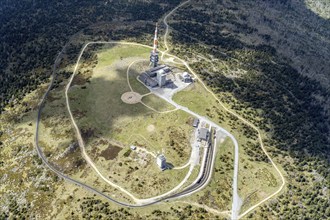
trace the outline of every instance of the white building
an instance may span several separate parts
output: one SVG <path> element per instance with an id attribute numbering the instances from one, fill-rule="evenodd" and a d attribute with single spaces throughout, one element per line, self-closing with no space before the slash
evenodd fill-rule
<path id="1" fill-rule="evenodd" d="M 163 170 L 166 169 L 166 159 L 164 155 L 162 154 L 161 154 L 157 156 L 157 164 L 160 168 L 161 169 Z"/>
<path id="2" fill-rule="evenodd" d="M 191 76 L 188 72 L 184 72 L 183 74 L 182 72 L 182 81 L 186 83 L 191 83 L 193 81 Z"/>
<path id="3" fill-rule="evenodd" d="M 166 83 L 166 74 L 164 70 L 162 69 L 158 71 L 157 72 L 157 79 L 159 87 L 161 87 L 165 85 Z"/>

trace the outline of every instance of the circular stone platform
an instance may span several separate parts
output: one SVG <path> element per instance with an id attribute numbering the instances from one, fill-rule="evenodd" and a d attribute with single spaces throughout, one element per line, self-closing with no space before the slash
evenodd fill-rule
<path id="1" fill-rule="evenodd" d="M 123 94 L 122 94 L 121 98 L 124 103 L 131 104 L 135 104 L 140 102 L 142 98 L 142 97 L 139 93 L 133 92 L 127 92 Z"/>

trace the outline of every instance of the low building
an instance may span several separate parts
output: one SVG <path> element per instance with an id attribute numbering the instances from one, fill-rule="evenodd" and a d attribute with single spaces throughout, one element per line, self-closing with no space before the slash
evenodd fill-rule
<path id="1" fill-rule="evenodd" d="M 157 71 L 152 71 L 154 72 L 147 72 L 147 74 L 151 77 L 156 77 L 157 73 Z"/>
<path id="2" fill-rule="evenodd" d="M 186 83 L 191 83 L 193 81 L 191 75 L 189 73 L 185 72 L 183 73 L 182 74 L 182 81 Z"/>
<path id="3" fill-rule="evenodd" d="M 164 72 L 167 73 L 171 72 L 171 69 L 167 66 L 163 68 Z"/>
<path id="4" fill-rule="evenodd" d="M 201 140 L 207 141 L 209 137 L 209 130 L 206 128 L 201 128 L 199 131 L 198 139 Z"/>
<path id="5" fill-rule="evenodd" d="M 199 124 L 199 122 L 200 122 L 198 118 L 195 118 L 193 122 L 193 127 L 197 128 Z"/>
<path id="6" fill-rule="evenodd" d="M 161 168 L 159 169 L 165 170 L 166 168 L 166 159 L 164 155 L 162 154 L 161 154 L 157 156 L 157 165 Z"/>
<path id="7" fill-rule="evenodd" d="M 153 88 L 157 86 L 158 86 L 158 82 L 150 77 L 147 73 L 143 73 L 138 77 L 141 82 L 142 82 L 146 85 Z"/>
<path id="8" fill-rule="evenodd" d="M 137 147 L 133 145 L 131 146 L 130 147 L 131 150 L 136 150 Z"/>

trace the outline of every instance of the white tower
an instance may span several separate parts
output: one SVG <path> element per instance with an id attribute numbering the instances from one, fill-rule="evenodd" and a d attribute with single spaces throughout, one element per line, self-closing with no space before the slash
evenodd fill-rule
<path id="1" fill-rule="evenodd" d="M 153 65 L 153 67 L 157 67 L 159 59 L 158 54 L 157 47 L 158 49 L 158 24 L 156 23 L 155 33 L 154 35 L 153 50 L 152 49 L 150 57 L 150 61 Z"/>
<path id="2" fill-rule="evenodd" d="M 164 86 L 166 83 L 166 74 L 164 70 L 162 69 L 158 71 L 157 74 L 157 79 L 159 86 L 160 87 Z"/>
<path id="3" fill-rule="evenodd" d="M 166 168 L 166 159 L 164 155 L 162 154 L 161 154 L 157 156 L 157 165 L 161 168 L 159 169 L 165 170 Z"/>

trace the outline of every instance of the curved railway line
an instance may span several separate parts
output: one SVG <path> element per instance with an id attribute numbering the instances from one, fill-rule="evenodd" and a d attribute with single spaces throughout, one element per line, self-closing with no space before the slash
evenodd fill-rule
<path id="1" fill-rule="evenodd" d="M 206 153 L 206 163 L 203 170 L 202 169 L 202 174 L 197 180 L 195 183 L 183 189 L 182 191 L 175 194 L 164 199 L 174 199 L 182 197 L 190 194 L 204 187 L 212 173 L 212 164 L 213 160 L 212 160 L 214 152 L 214 148 L 213 144 L 209 144 L 205 153 Z"/>
<path id="2" fill-rule="evenodd" d="M 60 177 L 67 181 L 84 188 L 91 192 L 99 195 L 119 205 L 129 207 L 143 207 L 155 204 L 160 202 L 185 196 L 205 186 L 205 184 L 208 180 L 211 173 L 212 164 L 213 160 L 212 161 L 214 151 L 214 147 L 211 143 L 205 153 L 207 153 L 205 163 L 206 164 L 203 168 L 201 177 L 193 184 L 189 186 L 182 191 L 169 196 L 164 197 L 155 201 L 143 204 L 132 204 L 121 202 L 90 186 L 84 183 L 74 179 L 70 177 L 63 173 L 48 161 L 43 152 L 39 144 L 39 128 L 42 110 L 46 99 L 53 86 L 54 81 L 56 77 L 56 69 L 60 61 L 62 53 L 66 49 L 64 47 L 57 57 L 54 64 L 52 71 L 52 75 L 50 84 L 47 89 L 40 102 L 36 121 L 35 145 L 38 155 L 46 166 Z"/>
<path id="3" fill-rule="evenodd" d="M 39 156 L 47 167 L 52 171 L 65 180 L 83 188 L 108 200 L 119 205 L 127 207 L 143 207 L 189 195 L 194 192 L 201 189 L 206 186 L 212 174 L 213 165 L 215 153 L 215 148 L 214 144 L 210 144 L 206 150 L 204 157 L 206 158 L 204 165 L 202 168 L 201 173 L 194 183 L 185 188 L 181 191 L 168 196 L 165 196 L 159 199 L 141 204 L 131 204 L 119 201 L 88 185 L 72 178 L 63 173 L 48 161 L 39 145 L 39 126 L 42 110 L 46 99 L 53 85 L 56 75 L 56 69 L 60 61 L 62 53 L 63 53 L 66 47 L 65 45 L 62 50 L 58 55 L 53 66 L 51 80 L 50 84 L 42 98 L 39 104 L 36 121 L 35 144 L 36 149 Z M 235 164 L 237 163 L 235 167 L 233 181 L 233 203 L 231 219 L 239 219 L 246 215 L 249 212 L 279 193 L 284 188 L 285 180 L 283 176 L 264 148 L 263 143 L 259 129 L 236 113 L 230 110 L 223 105 L 213 92 L 209 90 L 185 61 L 175 56 L 166 53 L 169 49 L 167 45 L 166 38 L 168 34 L 168 29 L 169 27 L 166 20 L 173 12 L 190 1 L 189 0 L 182 3 L 167 14 L 163 20 L 166 26 L 166 33 L 164 37 L 166 47 L 166 51 L 162 53 L 162 59 L 164 55 L 176 58 L 181 61 L 204 86 L 207 91 L 211 93 L 214 97 L 226 111 L 235 116 L 258 132 L 258 136 L 262 149 L 271 162 L 274 167 L 281 177 L 282 184 L 278 190 L 266 198 L 250 208 L 240 215 L 238 217 L 239 208 L 237 208 L 237 201 L 238 195 L 237 190 L 238 162 L 238 149 L 235 155 Z M 124 42 L 115 42 L 120 44 L 135 45 L 149 47 L 149 46 L 136 43 Z M 111 43 L 109 42 L 90 42 L 85 45 L 84 48 L 91 44 L 98 43 Z M 229 133 L 225 132 L 234 142 L 238 146 L 234 137 Z M 221 128 L 221 130 L 225 130 Z"/>
<path id="4" fill-rule="evenodd" d="M 52 78 L 50 84 L 47 89 L 40 102 L 36 121 L 35 146 L 38 154 L 41 159 L 46 166 L 60 177 L 67 181 L 84 188 L 89 191 L 103 197 L 108 200 L 122 206 L 131 207 L 143 207 L 151 205 L 172 199 L 182 197 L 191 193 L 204 186 L 207 181 L 209 176 L 211 172 L 213 152 L 214 152 L 213 146 L 214 145 L 210 144 L 206 152 L 207 156 L 206 162 L 206 166 L 204 168 L 202 175 L 196 182 L 196 183 L 186 188 L 182 191 L 166 197 L 148 203 L 142 204 L 132 204 L 121 202 L 90 186 L 84 183 L 74 179 L 68 176 L 60 171 L 48 161 L 39 145 L 39 128 L 41 115 L 44 104 L 47 97 L 49 93 L 52 88 L 55 78 L 56 74 L 56 69 L 59 62 L 62 54 L 65 49 L 65 46 L 57 57 L 54 64 L 52 72 Z"/>

